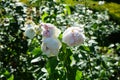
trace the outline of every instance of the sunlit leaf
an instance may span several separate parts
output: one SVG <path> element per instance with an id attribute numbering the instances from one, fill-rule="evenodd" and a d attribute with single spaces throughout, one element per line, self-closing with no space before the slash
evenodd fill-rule
<path id="1" fill-rule="evenodd" d="M 76 74 L 75 80 L 80 80 L 82 76 L 82 72 L 78 70 L 77 69 Z"/>
<path id="2" fill-rule="evenodd" d="M 65 14 L 66 14 L 70 15 L 71 13 L 71 11 L 70 6 L 66 5 L 65 7 L 66 9 L 65 10 Z"/>
<path id="3" fill-rule="evenodd" d="M 45 20 L 44 19 L 48 16 L 47 12 L 44 12 L 43 16 L 42 14 L 42 20 L 44 23 Z"/>
<path id="4" fill-rule="evenodd" d="M 10 76 L 11 77 L 7 79 L 9 80 L 14 80 L 14 75 L 13 74 Z"/>
<path id="5" fill-rule="evenodd" d="M 32 52 L 33 55 L 37 55 L 41 54 L 41 49 L 42 48 L 39 47 L 35 48 Z"/>

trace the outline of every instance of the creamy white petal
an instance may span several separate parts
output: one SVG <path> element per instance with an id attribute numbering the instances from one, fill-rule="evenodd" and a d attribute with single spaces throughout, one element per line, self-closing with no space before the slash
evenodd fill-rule
<path id="1" fill-rule="evenodd" d="M 58 37 L 61 32 L 61 30 L 57 28 L 57 27 L 52 24 L 48 23 L 43 23 L 41 24 L 42 28 L 42 33 L 43 37 L 47 37 L 45 38 L 52 37 L 56 37 L 54 38 Z"/>
<path id="2" fill-rule="evenodd" d="M 41 48 L 44 54 L 48 56 L 48 57 L 53 56 L 57 56 L 60 48 L 61 48 L 61 44 L 59 40 L 55 38 L 46 38 L 41 41 L 43 41 L 42 44 Z"/>
<path id="3" fill-rule="evenodd" d="M 85 38 L 84 34 L 82 34 L 84 33 L 80 31 L 82 30 L 78 27 L 71 27 L 66 30 L 65 31 L 63 34 L 63 36 L 62 41 L 68 45 L 71 46 L 77 46 L 84 42 Z"/>
<path id="4" fill-rule="evenodd" d="M 29 28 L 25 30 L 24 35 L 25 36 L 31 39 L 35 36 L 35 30 L 33 28 Z"/>

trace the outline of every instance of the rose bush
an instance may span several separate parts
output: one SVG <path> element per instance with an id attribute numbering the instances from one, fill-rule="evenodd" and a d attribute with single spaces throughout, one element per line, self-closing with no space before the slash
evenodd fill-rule
<path id="1" fill-rule="evenodd" d="M 10 0 L 1 0 L 0 3 L 0 60 L 0 79 L 3 80 L 41 80 L 45 79 L 52 80 L 81 80 L 90 79 L 114 80 L 112 79 L 118 80 L 120 79 L 119 75 L 120 67 L 120 57 L 118 56 L 120 48 L 119 41 L 117 40 L 113 43 L 111 39 L 111 33 L 120 29 L 120 26 L 115 23 L 114 21 L 110 21 L 109 15 L 108 15 L 107 11 L 99 12 L 94 12 L 84 5 L 79 4 L 72 6 L 66 4 L 62 4 L 58 2 L 51 0 L 42 1 L 36 0 L 30 0 L 27 5 L 22 3 L 18 1 Z M 118 33 L 113 35 L 118 35 L 119 37 Z"/>

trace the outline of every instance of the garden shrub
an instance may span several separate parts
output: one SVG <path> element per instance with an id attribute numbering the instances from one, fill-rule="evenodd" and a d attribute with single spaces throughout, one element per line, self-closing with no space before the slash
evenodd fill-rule
<path id="1" fill-rule="evenodd" d="M 105 80 L 113 79 L 118 80 L 120 79 L 119 75 L 120 65 L 120 57 L 115 53 L 120 51 L 120 46 L 119 41 L 115 40 L 117 41 L 113 44 L 108 40 L 106 40 L 106 36 L 109 39 L 109 36 L 113 37 L 113 31 L 119 31 L 120 26 L 118 25 L 114 22 L 109 20 L 109 16 L 107 11 L 98 12 L 94 12 L 84 5 L 79 4 L 74 6 L 72 6 L 65 4 L 57 3 L 52 0 L 41 1 L 37 0 L 29 2 L 29 5 L 24 4 L 18 1 L 10 0 L 1 0 L 0 3 L 0 17 L 0 53 L 0 79 L 5 80 L 27 80 L 25 79 L 31 80 L 35 79 L 36 80 L 58 80 L 56 79 L 63 80 L 84 80 L 88 79 L 92 80 L 96 79 Z M 53 36 L 56 38 L 61 42 L 61 46 L 57 55 L 58 56 L 46 56 L 43 52 L 41 45 L 42 45 L 43 41 L 46 37 L 46 35 L 41 34 L 42 29 L 40 28 L 42 27 L 41 23 L 44 23 L 44 29 L 43 33 L 47 33 L 48 29 L 46 26 L 47 22 L 48 23 L 55 26 L 62 31 L 61 32 L 58 36 Z M 64 31 L 70 27 L 77 27 L 81 29 L 81 30 L 76 32 L 77 35 L 82 29 L 83 34 L 85 35 L 85 42 L 77 46 L 72 47 L 62 41 Z M 31 31 L 35 30 L 35 35 L 32 36 L 34 37 L 28 37 L 29 34 L 25 34 L 25 32 L 30 27 L 34 27 L 35 28 Z M 54 44 L 50 46 L 54 48 Z M 27 21 L 27 26 L 28 28 L 26 28 L 26 23 Z M 31 26 L 33 22 L 34 26 Z M 47 46 L 45 49 L 49 49 Z M 54 30 L 53 32 L 50 33 L 54 33 Z M 52 43 L 52 38 L 51 41 Z"/>
<path id="2" fill-rule="evenodd" d="M 120 13 L 119 15 L 120 11 L 119 8 L 120 8 L 119 4 L 112 2 L 108 3 L 110 2 L 106 2 L 102 5 L 99 5 L 99 2 L 97 1 L 88 1 L 87 3 L 90 9 L 94 10 L 95 11 L 103 11 L 107 9 L 109 11 L 110 19 L 110 20 L 115 21 L 118 25 L 120 22 Z"/>
<path id="3" fill-rule="evenodd" d="M 118 0 L 105 0 L 103 1 L 109 2 L 111 2 L 120 3 L 120 1 Z M 96 1 L 101 1 L 103 0 L 93 0 Z"/>

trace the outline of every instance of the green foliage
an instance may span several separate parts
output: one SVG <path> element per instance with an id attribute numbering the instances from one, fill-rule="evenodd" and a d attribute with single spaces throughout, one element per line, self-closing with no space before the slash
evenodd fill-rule
<path id="1" fill-rule="evenodd" d="M 119 24 L 120 22 L 120 16 L 119 12 L 120 14 L 120 8 L 119 10 L 120 6 L 116 0 L 117 3 L 114 3 L 115 0 L 113 2 L 109 2 L 110 0 L 107 2 L 104 3 L 106 4 L 100 5 L 99 6 L 98 1 L 94 1 L 90 0 L 87 2 L 86 1 L 88 7 L 89 6 L 92 10 L 99 11 L 103 11 L 107 9 L 109 12 L 111 20 L 113 20 Z"/>
<path id="2" fill-rule="evenodd" d="M 0 0 L 0 12 L 1 10 L 0 19 L 1 20 L 0 27 L 0 79 L 3 80 L 44 80 L 42 79 L 49 80 L 103 80 L 119 80 L 120 78 L 120 57 L 118 56 L 120 51 L 120 44 L 119 40 L 112 41 L 113 35 L 118 35 L 113 38 L 118 39 L 117 37 L 119 37 L 119 32 L 120 26 L 118 25 L 114 22 L 109 20 L 109 16 L 107 12 L 107 11 L 98 12 L 94 12 L 87 7 L 83 5 L 79 4 L 80 5 L 70 6 L 71 5 L 57 3 L 52 0 L 44 1 L 39 2 L 39 0 L 31 1 L 28 3 L 31 5 L 20 4 L 22 3 L 12 1 L 10 0 L 5 0 L 7 1 L 2 0 L 1 2 Z M 20 28 L 24 27 L 24 23 L 27 17 L 32 17 L 33 21 L 38 24 L 42 22 L 48 22 L 53 24 L 60 28 L 62 32 L 61 33 L 59 37 L 60 41 L 62 38 L 62 34 L 64 30 L 68 27 L 82 25 L 84 26 L 79 28 L 83 28 L 86 39 L 84 43 L 84 44 L 74 47 L 70 47 L 64 43 L 62 43 L 62 46 L 59 52 L 58 56 L 49 57 L 45 56 L 41 50 L 41 34 L 37 34 L 34 38 L 35 39 L 29 39 L 23 35 L 24 31 Z M 29 15 L 26 9 L 30 9 L 32 11 L 30 11 Z M 36 8 L 36 11 L 32 10 L 31 9 L 32 8 Z M 38 13 L 36 12 L 39 11 Z"/>
<path id="3" fill-rule="evenodd" d="M 109 2 L 113 2 L 120 3 L 119 0 L 103 0 Z M 96 1 L 100 1 L 98 0 L 93 0 Z"/>
<path id="4" fill-rule="evenodd" d="M 82 76 L 82 72 L 78 70 L 77 69 L 76 74 L 75 80 L 80 80 Z"/>

